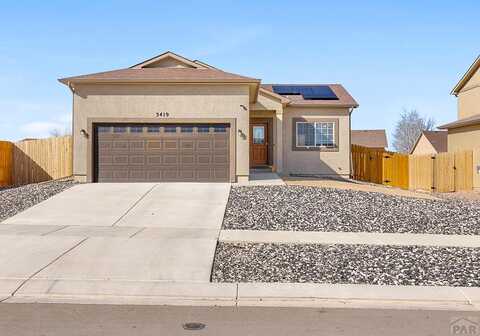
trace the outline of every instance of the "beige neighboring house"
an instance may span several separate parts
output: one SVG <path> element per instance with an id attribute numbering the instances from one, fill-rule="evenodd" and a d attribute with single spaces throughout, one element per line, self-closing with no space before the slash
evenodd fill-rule
<path id="1" fill-rule="evenodd" d="M 268 167 L 282 175 L 297 174 L 335 175 L 350 176 L 350 128 L 351 112 L 359 105 L 340 84 L 288 85 L 282 84 L 266 85 L 257 79 L 226 72 L 202 62 L 188 59 L 170 51 L 127 68 L 60 79 L 73 93 L 74 174 L 77 180 L 95 182 L 163 181 L 241 181 L 248 180 L 251 167 Z"/>
<path id="2" fill-rule="evenodd" d="M 444 131 L 423 131 L 418 138 L 416 142 L 411 151 L 411 154 L 416 155 L 439 154 L 437 153 L 447 152 L 447 144 L 448 132 Z"/>
<path id="3" fill-rule="evenodd" d="M 480 55 L 477 58 L 457 84 L 452 90 L 451 94 L 457 97 L 458 120 L 438 127 L 440 129 L 444 129 L 448 131 L 448 151 L 453 152 L 465 150 L 474 150 L 474 188 L 480 188 Z"/>
<path id="4" fill-rule="evenodd" d="M 384 150 L 388 147 L 388 143 L 385 129 L 379 129 L 375 130 L 351 130 L 351 143 L 353 144 L 371 148 L 374 149 Z"/>
<path id="5" fill-rule="evenodd" d="M 464 75 L 451 92 L 451 94 L 457 97 L 458 117 L 456 121 L 441 126 L 438 128 L 448 130 L 448 150 L 452 152 L 480 147 L 480 59 L 480 55 Z"/>

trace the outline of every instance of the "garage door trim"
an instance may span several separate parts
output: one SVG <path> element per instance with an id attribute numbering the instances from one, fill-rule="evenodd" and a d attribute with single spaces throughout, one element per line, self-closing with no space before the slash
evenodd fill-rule
<path id="1" fill-rule="evenodd" d="M 230 157 L 229 168 L 230 166 L 229 177 L 230 182 L 236 182 L 236 120 L 233 118 L 167 118 L 163 119 L 157 118 L 106 118 L 88 118 L 87 121 L 88 124 L 87 137 L 88 144 L 87 149 L 87 182 L 95 182 L 96 146 L 95 126 L 98 124 L 164 124 L 229 124 L 230 128 L 229 149 Z M 80 138 L 80 142 L 84 139 Z"/>

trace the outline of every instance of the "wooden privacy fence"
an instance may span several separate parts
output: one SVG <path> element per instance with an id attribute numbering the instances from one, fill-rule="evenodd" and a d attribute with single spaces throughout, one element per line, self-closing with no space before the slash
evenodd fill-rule
<path id="1" fill-rule="evenodd" d="M 356 145 L 352 145 L 352 178 L 358 180 L 398 187 L 405 189 L 434 191 L 439 192 L 449 192 L 473 189 L 473 151 L 468 151 L 449 153 L 442 153 L 435 155 L 409 155 L 380 150 L 372 149 Z"/>
<path id="2" fill-rule="evenodd" d="M 399 187 L 407 189 L 409 184 L 408 155 L 405 155 L 384 150 L 372 149 L 365 147 L 356 145 L 352 145 L 352 178 L 357 180 Z"/>
<path id="3" fill-rule="evenodd" d="M 12 184 L 12 180 L 13 158 L 13 143 L 5 141 L 0 141 L 0 186 L 7 186 Z"/>
<path id="4" fill-rule="evenodd" d="M 463 151 L 451 153 L 440 153 L 436 155 L 410 155 L 410 189 L 417 190 L 430 190 L 440 192 L 469 191 L 473 189 L 473 151 Z"/>
<path id="5" fill-rule="evenodd" d="M 72 162 L 72 140 L 71 136 L 44 139 L 23 141 L 16 143 L 4 142 L 0 142 L 0 185 L 20 185 L 46 181 L 71 176 L 73 171 Z"/>

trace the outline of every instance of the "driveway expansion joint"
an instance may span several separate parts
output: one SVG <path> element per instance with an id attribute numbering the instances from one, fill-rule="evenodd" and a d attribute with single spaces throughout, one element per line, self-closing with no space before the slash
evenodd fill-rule
<path id="1" fill-rule="evenodd" d="M 48 267 L 52 265 L 73 250 L 82 244 L 87 240 L 90 238 L 86 237 L 75 244 L 74 245 L 63 252 L 48 263 L 32 274 L 27 278 L 11 293 L 11 297 L 15 296 L 15 295 L 24 285 L 38 274 L 44 270 Z"/>
<path id="2" fill-rule="evenodd" d="M 56 228 L 51 231 L 41 234 L 41 236 L 46 236 L 53 233 L 66 229 L 66 228 L 70 226 L 66 225 L 65 226 L 61 226 L 58 228 Z"/>
<path id="3" fill-rule="evenodd" d="M 124 213 L 111 225 L 112 227 L 119 223 L 125 216 L 139 204 L 152 190 L 158 186 L 158 182 L 157 184 L 155 184 L 148 190 L 136 201 L 127 209 L 125 213 Z"/>

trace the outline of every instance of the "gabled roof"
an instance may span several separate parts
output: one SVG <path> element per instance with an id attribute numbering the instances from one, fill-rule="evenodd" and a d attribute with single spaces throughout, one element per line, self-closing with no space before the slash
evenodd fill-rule
<path id="1" fill-rule="evenodd" d="M 141 62 L 130 67 L 132 69 L 137 69 L 146 68 L 162 61 L 162 60 L 171 59 L 176 61 L 188 67 L 193 68 L 207 68 L 203 64 L 190 60 L 180 55 L 174 53 L 170 51 L 168 51 L 153 57 L 147 60 Z"/>
<path id="2" fill-rule="evenodd" d="M 437 128 L 442 129 L 450 129 L 467 126 L 476 125 L 480 125 L 480 114 L 477 114 L 472 116 L 460 119 L 456 121 L 446 124 L 437 127 Z"/>
<path id="3" fill-rule="evenodd" d="M 76 83 L 213 83 L 250 83 L 255 84 L 257 88 L 261 80 L 222 71 L 199 61 L 193 61 L 169 51 L 159 55 L 125 69 L 121 69 L 84 75 L 70 77 L 59 79 L 60 82 L 69 85 Z M 156 67 L 155 65 L 166 60 L 174 61 L 173 66 Z M 182 67 L 177 67 L 177 65 L 182 65 Z"/>
<path id="4" fill-rule="evenodd" d="M 302 95 L 279 95 L 291 101 L 287 104 L 290 106 L 301 106 L 306 107 L 310 106 L 313 107 L 320 106 L 343 107 L 358 107 L 358 104 L 342 85 L 338 84 L 262 84 L 261 88 L 265 89 L 271 92 L 276 94 L 273 90 L 273 86 L 297 86 L 328 86 L 335 94 L 338 98 L 338 100 L 308 100 L 304 99 Z"/>
<path id="5" fill-rule="evenodd" d="M 456 85 L 451 92 L 451 94 L 456 96 L 468 82 L 480 67 L 480 55 L 479 55 L 460 80 Z"/>
<path id="6" fill-rule="evenodd" d="M 428 140 L 437 153 L 447 152 L 448 150 L 448 132 L 444 131 L 423 131 L 419 136 L 416 141 L 414 146 L 412 148 L 410 153 L 413 153 L 423 135 Z"/>
<path id="7" fill-rule="evenodd" d="M 375 130 L 351 130 L 351 143 L 357 145 L 373 148 L 387 148 L 388 146 L 386 131 L 383 129 L 377 129 Z"/>

